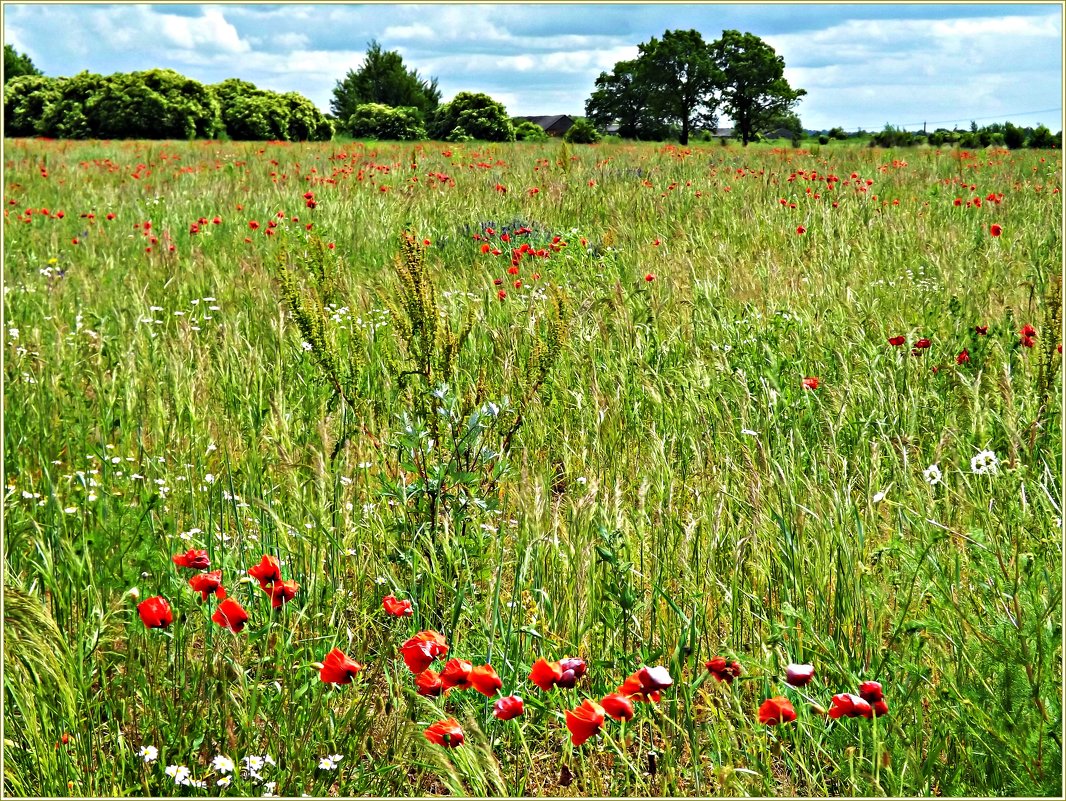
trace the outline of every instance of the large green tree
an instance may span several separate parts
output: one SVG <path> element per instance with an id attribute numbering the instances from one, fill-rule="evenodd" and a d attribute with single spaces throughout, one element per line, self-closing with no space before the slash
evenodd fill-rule
<path id="1" fill-rule="evenodd" d="M 745 146 L 753 138 L 754 134 L 776 116 L 789 111 L 800 97 L 807 93 L 802 89 L 792 89 L 784 77 L 784 59 L 758 36 L 727 29 L 720 39 L 711 45 L 714 60 L 722 77 L 721 92 L 722 108 L 733 121 Z"/>
<path id="2" fill-rule="evenodd" d="M 37 76 L 44 74 L 36 68 L 29 56 L 18 52 L 10 44 L 4 44 L 4 83 L 13 78 L 26 75 Z"/>
<path id="3" fill-rule="evenodd" d="M 662 123 L 678 125 L 680 132 L 679 140 L 682 145 L 687 144 L 691 132 L 701 125 L 712 127 L 717 125 L 718 90 L 723 81 L 720 68 L 700 33 L 694 30 L 676 31 L 667 30 L 660 41 L 654 37 L 647 43 L 639 45 L 637 86 L 647 91 L 647 101 L 653 117 Z"/>
<path id="4" fill-rule="evenodd" d="M 401 56 L 396 51 L 384 51 L 378 43 L 372 40 L 369 44 L 362 66 L 357 70 L 349 70 L 344 79 L 337 82 L 331 102 L 331 113 L 343 126 L 355 114 L 357 106 L 373 103 L 396 107 L 414 107 L 425 117 L 432 113 L 439 105 L 440 95 L 436 78 L 424 79 L 414 70 L 406 67 Z"/>
<path id="5" fill-rule="evenodd" d="M 617 62 L 611 73 L 602 72 L 595 82 L 596 89 L 586 102 L 586 115 L 592 123 L 602 129 L 614 124 L 618 125 L 618 135 L 632 139 L 663 139 L 669 130 L 651 111 L 651 89 L 645 80 L 641 70 L 641 62 L 637 59 Z"/>

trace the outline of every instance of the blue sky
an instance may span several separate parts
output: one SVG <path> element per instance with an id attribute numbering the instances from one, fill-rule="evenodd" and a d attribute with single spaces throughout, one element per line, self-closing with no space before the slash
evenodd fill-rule
<path id="1" fill-rule="evenodd" d="M 809 92 L 796 108 L 806 128 L 880 129 L 887 123 L 914 128 L 1010 120 L 1027 126 L 1041 121 L 1055 131 L 1062 129 L 1062 4 L 1044 4 L 619 4 L 445 4 L 195 4 L 173 5 L 4 3 L 3 40 L 29 55 L 47 75 L 69 75 L 84 70 L 102 73 L 166 67 L 207 83 L 238 76 L 268 90 L 301 92 L 326 112 L 335 83 L 360 64 L 369 39 L 400 53 L 409 67 L 438 78 L 444 101 L 463 90 L 485 92 L 504 103 L 511 115 L 581 114 L 598 74 L 637 54 L 637 45 L 670 29 L 698 29 L 709 42 L 731 28 L 761 36 L 785 59 L 787 80 Z"/>

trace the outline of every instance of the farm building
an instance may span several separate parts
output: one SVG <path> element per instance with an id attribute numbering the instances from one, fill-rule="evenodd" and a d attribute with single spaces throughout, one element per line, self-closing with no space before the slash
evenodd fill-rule
<path id="1" fill-rule="evenodd" d="M 573 126 L 575 121 L 568 115 L 553 115 L 549 116 L 527 116 L 518 118 L 535 123 L 551 136 L 561 136 Z"/>

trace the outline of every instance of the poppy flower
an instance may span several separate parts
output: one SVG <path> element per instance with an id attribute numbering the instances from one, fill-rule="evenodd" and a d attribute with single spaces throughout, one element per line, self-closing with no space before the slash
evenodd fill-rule
<path id="1" fill-rule="evenodd" d="M 431 724 L 424 732 L 424 736 L 432 743 L 446 747 L 457 747 L 463 743 L 465 737 L 462 730 L 454 717 Z"/>
<path id="2" fill-rule="evenodd" d="M 409 600 L 398 600 L 394 595 L 387 595 L 383 600 L 383 608 L 386 613 L 391 616 L 401 617 L 413 615 L 412 605 Z"/>
<path id="3" fill-rule="evenodd" d="M 210 565 L 210 561 L 206 550 L 191 549 L 185 553 L 174 555 L 172 560 L 176 566 L 200 570 L 207 569 Z"/>
<path id="4" fill-rule="evenodd" d="M 562 672 L 561 677 L 556 681 L 557 686 L 568 689 L 575 687 L 577 679 L 585 674 L 587 668 L 584 660 L 577 658 L 564 658 L 558 663 Z"/>
<path id="5" fill-rule="evenodd" d="M 431 669 L 427 669 L 414 678 L 417 693 L 422 696 L 433 697 L 441 695 L 444 688 L 440 675 Z"/>
<path id="6" fill-rule="evenodd" d="M 361 665 L 348 657 L 345 653 L 338 648 L 334 648 L 325 658 L 320 673 L 320 678 L 324 683 L 341 684 L 349 684 L 352 680 L 362 669 Z"/>
<path id="7" fill-rule="evenodd" d="M 971 358 L 969 354 L 967 349 L 963 349 L 956 357 L 956 363 L 960 365 L 971 361 Z"/>
<path id="8" fill-rule="evenodd" d="M 881 683 L 876 681 L 865 681 L 860 684 L 858 690 L 859 696 L 870 703 L 874 703 L 883 699 L 883 689 Z"/>
<path id="9" fill-rule="evenodd" d="M 667 668 L 659 666 L 651 668 L 644 666 L 626 679 L 622 686 L 618 688 L 618 692 L 639 701 L 646 702 L 650 701 L 659 702 L 661 695 L 660 691 L 672 685 L 673 681 L 668 672 Z"/>
<path id="10" fill-rule="evenodd" d="M 542 690 L 546 692 L 552 689 L 558 682 L 561 679 L 563 671 L 559 662 L 549 662 L 542 657 L 533 666 L 528 678 Z"/>
<path id="11" fill-rule="evenodd" d="M 815 390 L 819 387 L 820 383 L 820 378 L 815 376 L 811 377 L 805 377 L 802 382 L 803 388 L 810 390 Z"/>
<path id="12" fill-rule="evenodd" d="M 906 340 L 904 336 L 895 336 L 888 339 L 890 345 L 898 347 L 904 345 Z"/>
<path id="13" fill-rule="evenodd" d="M 522 697 L 515 695 L 500 698 L 494 703 L 493 714 L 497 719 L 503 721 L 509 720 L 524 714 L 524 703 Z"/>
<path id="14" fill-rule="evenodd" d="M 476 691 L 488 697 L 496 695 L 502 688 L 502 682 L 491 664 L 486 664 L 471 669 L 468 676 L 469 683 Z"/>
<path id="15" fill-rule="evenodd" d="M 219 605 L 212 617 L 212 621 L 219 625 L 236 633 L 241 632 L 249 618 L 247 613 L 238 602 L 231 598 L 226 598 Z"/>
<path id="16" fill-rule="evenodd" d="M 742 669 L 738 661 L 729 662 L 725 658 L 718 656 L 709 660 L 704 664 L 707 671 L 719 681 L 723 681 L 729 684 L 742 673 Z"/>
<path id="17" fill-rule="evenodd" d="M 249 575 L 256 579 L 264 589 L 270 584 L 281 580 L 281 575 L 280 566 L 276 558 L 268 555 L 264 555 L 260 563 L 248 569 Z"/>
<path id="18" fill-rule="evenodd" d="M 173 620 L 172 610 L 167 600 L 161 596 L 149 598 L 137 605 L 137 609 L 139 616 L 147 628 L 164 628 L 170 625 Z"/>
<path id="19" fill-rule="evenodd" d="M 1002 227 L 998 224 L 992 224 L 989 229 L 989 232 L 992 237 L 999 237 L 1002 232 Z"/>
<path id="20" fill-rule="evenodd" d="M 796 687 L 803 687 L 810 683 L 813 679 L 815 671 L 814 666 L 807 664 L 789 664 L 786 669 L 786 682 L 790 685 Z"/>
<path id="21" fill-rule="evenodd" d="M 984 336 L 987 335 L 988 329 L 988 325 L 982 326 L 975 326 L 974 330 L 976 334 Z"/>
<path id="22" fill-rule="evenodd" d="M 796 227 L 796 234 L 798 235 L 802 235 L 806 233 L 806 229 L 804 226 L 800 225 Z"/>
<path id="23" fill-rule="evenodd" d="M 792 704 L 788 699 L 782 696 L 777 696 L 764 701 L 758 710 L 759 722 L 765 725 L 775 725 L 796 720 L 796 713 Z"/>
<path id="24" fill-rule="evenodd" d="M 408 639 L 401 647 L 401 655 L 409 669 L 416 675 L 425 671 L 436 658 L 447 654 L 448 648 L 443 636 L 433 631 L 423 631 Z"/>
<path id="25" fill-rule="evenodd" d="M 453 658 L 447 662 L 440 674 L 441 679 L 444 690 L 448 690 L 453 688 L 461 690 L 469 689 L 473 686 L 470 680 L 472 665 L 469 661 Z"/>
<path id="26" fill-rule="evenodd" d="M 649 283 L 655 280 L 656 276 L 651 273 L 649 273 L 645 275 L 644 280 Z"/>
<path id="27" fill-rule="evenodd" d="M 634 716 L 634 708 L 631 700 L 627 696 L 617 693 L 611 693 L 601 699 L 600 703 L 606 714 L 616 720 L 623 720 L 630 721 Z"/>
<path id="28" fill-rule="evenodd" d="M 844 717 L 872 717 L 872 709 L 870 703 L 859 696 L 848 693 L 833 695 L 831 700 L 832 706 L 828 712 L 830 718 L 837 719 Z"/>
<path id="29" fill-rule="evenodd" d="M 193 590 L 202 594 L 202 600 L 206 601 L 210 593 L 214 593 L 218 599 L 223 599 L 227 596 L 221 585 L 221 570 L 216 570 L 211 572 L 201 573 L 193 577 L 189 581 L 189 585 Z"/>
<path id="30" fill-rule="evenodd" d="M 605 711 L 602 706 L 586 698 L 575 710 L 569 710 L 565 711 L 566 725 L 571 734 L 571 741 L 574 746 L 580 746 L 590 738 L 599 732 L 605 721 Z"/>
<path id="31" fill-rule="evenodd" d="M 277 581 L 268 588 L 263 588 L 270 597 L 273 608 L 280 608 L 283 604 L 292 600 L 300 586 L 294 581 Z"/>

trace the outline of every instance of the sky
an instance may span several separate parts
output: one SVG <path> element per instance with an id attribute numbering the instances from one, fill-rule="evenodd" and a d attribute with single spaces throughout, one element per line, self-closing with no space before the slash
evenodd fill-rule
<path id="1" fill-rule="evenodd" d="M 460 91 L 484 92 L 503 103 L 511 116 L 582 114 L 597 75 L 638 54 L 637 46 L 670 30 L 697 29 L 711 42 L 729 28 L 758 35 L 784 58 L 789 85 L 808 91 L 795 109 L 808 129 L 880 130 L 887 124 L 918 130 L 1007 121 L 1062 130 L 1063 7 L 1061 3 L 801 4 L 797 3 L 713 4 L 642 3 L 342 4 L 57 4 L 4 2 L 3 37 L 47 75 L 66 76 L 85 70 L 103 74 L 166 67 L 207 84 L 238 77 L 270 91 L 298 91 L 328 113 L 333 89 L 349 70 L 358 70 L 370 39 L 400 53 L 406 65 L 425 77 L 437 77 L 444 102 Z"/>

